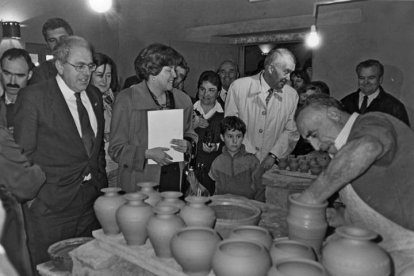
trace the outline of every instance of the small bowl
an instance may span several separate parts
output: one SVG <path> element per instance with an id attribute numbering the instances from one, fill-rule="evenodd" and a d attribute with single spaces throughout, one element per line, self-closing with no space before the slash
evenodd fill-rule
<path id="1" fill-rule="evenodd" d="M 73 262 L 69 254 L 72 250 L 94 239 L 91 237 L 79 237 L 77 238 L 73 238 L 60 241 L 53 244 L 48 248 L 48 253 L 52 262 L 57 269 L 68 271 L 72 271 Z"/>

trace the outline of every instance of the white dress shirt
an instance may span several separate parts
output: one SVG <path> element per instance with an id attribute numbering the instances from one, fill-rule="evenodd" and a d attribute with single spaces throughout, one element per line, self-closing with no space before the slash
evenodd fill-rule
<path id="1" fill-rule="evenodd" d="M 367 107 L 368 107 L 375 98 L 379 95 L 380 91 L 378 88 L 375 92 L 369 95 L 368 94 Z M 359 108 L 361 108 L 364 96 L 367 96 L 361 92 L 359 92 Z"/>
<path id="2" fill-rule="evenodd" d="M 286 157 L 294 148 L 299 138 L 294 116 L 297 107 L 298 99 L 298 95 L 296 91 L 288 85 L 283 86 L 282 92 L 274 92 L 267 106 L 265 100 L 268 94 L 269 86 L 264 79 L 263 80 L 262 72 L 256 75 L 235 80 L 230 87 L 227 96 L 225 108 L 225 116 L 237 116 L 245 122 L 247 127 L 247 131 L 243 142 L 246 147 L 246 151 L 256 154 L 259 160 L 263 161 L 268 154 L 270 152 L 280 158 Z"/>
<path id="3" fill-rule="evenodd" d="M 79 133 L 80 137 L 82 137 L 82 132 L 77 108 L 75 92 L 68 87 L 60 75 L 56 75 L 56 79 L 59 87 L 63 95 L 68 106 L 77 128 Z M 81 91 L 81 99 L 83 104 L 87 110 L 92 129 L 96 137 L 97 129 L 97 123 L 96 116 L 93 109 L 91 102 L 85 91 Z"/>

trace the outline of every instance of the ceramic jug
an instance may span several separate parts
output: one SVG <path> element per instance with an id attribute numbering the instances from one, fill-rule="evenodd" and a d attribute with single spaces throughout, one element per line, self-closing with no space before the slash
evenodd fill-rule
<path id="1" fill-rule="evenodd" d="M 149 220 L 153 215 L 152 207 L 148 204 L 143 201 L 149 197 L 145 194 L 141 193 L 129 193 L 124 195 L 124 197 L 127 201 L 127 203 L 118 208 L 116 215 L 117 222 L 123 235 L 128 245 L 140 245 L 145 244 L 148 236 L 146 227 Z"/>
<path id="2" fill-rule="evenodd" d="M 378 235 L 372 231 L 354 226 L 343 226 L 336 229 L 334 236 L 330 238 L 323 250 L 322 258 L 322 262 L 331 276 L 364 276 L 368 275 L 383 276 L 389 276 L 391 272 L 391 262 L 389 257 L 385 250 L 383 249 L 373 241 Z"/>
<path id="3" fill-rule="evenodd" d="M 316 253 L 319 254 L 322 243 L 325 237 L 327 227 L 326 216 L 327 201 L 321 204 L 310 204 L 299 202 L 296 198 L 301 194 L 295 193 L 290 195 L 289 196 L 289 209 L 287 218 L 289 239 L 299 241 L 312 246 Z"/>
<path id="4" fill-rule="evenodd" d="M 211 200 L 207 197 L 197 196 L 189 196 L 184 199 L 187 203 L 181 210 L 180 215 L 183 219 L 187 226 L 201 226 L 213 228 L 215 224 L 216 218 L 215 211 L 210 207 L 205 204 Z"/>
<path id="5" fill-rule="evenodd" d="M 154 189 L 157 185 L 158 187 L 158 183 L 154 182 L 141 182 L 136 185 L 139 187 L 140 187 L 140 192 L 145 194 L 149 196 L 148 197 L 145 201 L 147 203 L 151 205 L 152 206 L 156 206 L 157 203 L 161 200 L 161 196 L 159 192 Z"/>
<path id="6" fill-rule="evenodd" d="M 181 229 L 185 227 L 185 224 L 181 217 L 177 216 L 178 211 L 179 213 L 179 208 L 175 206 L 156 206 L 153 210 L 155 215 L 150 218 L 147 225 L 147 232 L 151 243 L 155 252 L 156 256 L 163 258 L 173 258 L 170 248 L 170 242 L 173 236 Z"/>
<path id="7" fill-rule="evenodd" d="M 214 229 L 207 227 L 201 227 L 193 226 L 191 227 L 186 227 L 178 231 L 173 237 L 170 244 L 172 254 L 177 262 L 183 269 L 184 273 L 193 276 L 199 276 L 206 275 L 210 272 L 212 265 L 212 260 L 216 247 L 217 243 L 222 240 Z"/>
<path id="8" fill-rule="evenodd" d="M 103 231 L 106 235 L 114 235 L 119 233 L 120 231 L 119 227 L 116 221 L 116 212 L 118 208 L 126 202 L 122 195 L 119 194 L 122 188 L 114 187 L 109 187 L 101 189 L 104 194 L 96 199 L 94 205 L 94 209 L 96 216 L 102 227 Z"/>

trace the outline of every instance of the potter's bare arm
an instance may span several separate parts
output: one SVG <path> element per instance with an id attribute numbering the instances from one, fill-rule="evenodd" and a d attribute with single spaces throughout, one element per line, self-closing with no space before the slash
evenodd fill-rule
<path id="1" fill-rule="evenodd" d="M 339 151 L 331 161 L 328 166 L 318 177 L 307 190 L 304 191 L 298 199 L 303 202 L 314 203 L 320 203 L 326 200 L 337 191 L 366 171 L 383 152 L 384 148 L 381 142 L 376 137 L 370 136 L 364 136 L 364 137 L 350 141 Z"/>

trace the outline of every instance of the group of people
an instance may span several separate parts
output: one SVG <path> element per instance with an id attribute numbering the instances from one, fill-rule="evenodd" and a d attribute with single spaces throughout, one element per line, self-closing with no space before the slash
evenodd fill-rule
<path id="1" fill-rule="evenodd" d="M 205 70 L 199 77 L 196 96 L 193 100 L 185 91 L 184 83 L 190 69 L 183 56 L 172 47 L 157 43 L 149 45 L 139 52 L 134 62 L 136 74 L 125 81 L 124 88 L 120 93 L 116 64 L 108 55 L 96 52 L 86 39 L 74 35 L 71 26 L 61 18 L 51 18 L 44 24 L 42 33 L 55 58 L 35 67 L 25 49 L 8 49 L 0 58 L 2 87 L 5 92 L 0 101 L 0 199 L 8 212 L 1 242 L 11 262 L 21 275 L 36 274 L 35 266 L 48 260 L 47 248 L 55 242 L 73 237 L 90 236 L 92 231 L 100 227 L 93 210 L 93 204 L 104 186 L 117 185 L 127 192 L 137 191 L 136 183 L 144 181 L 159 182 L 159 191 L 178 190 L 185 192 L 202 189 L 205 194 L 233 194 L 264 201 L 264 187 L 261 183 L 261 175 L 290 154 L 307 154 L 311 149 L 328 152 L 332 158 L 331 163 L 298 199 L 307 203 L 318 203 L 327 200 L 339 192 L 344 208 L 329 211 L 329 221 L 334 227 L 344 223 L 354 223 L 379 232 L 383 238 L 383 245 L 395 259 L 396 267 L 410 259 L 414 248 L 414 229 L 411 173 L 414 151 L 410 144 L 414 137 L 404 105 L 381 87 L 385 67 L 377 60 L 365 60 L 356 67 L 359 90 L 339 101 L 329 96 L 329 88 L 324 81 L 312 81 L 309 68 L 298 70 L 295 56 L 285 48 L 274 49 L 265 57 L 263 70 L 252 76 L 239 78 L 238 64 L 230 60 L 223 61 L 216 70 Z M 148 111 L 183 109 L 183 138 L 172 139 L 170 148 L 148 146 Z M 175 150 L 186 155 L 186 162 L 173 162 L 170 150 Z"/>

